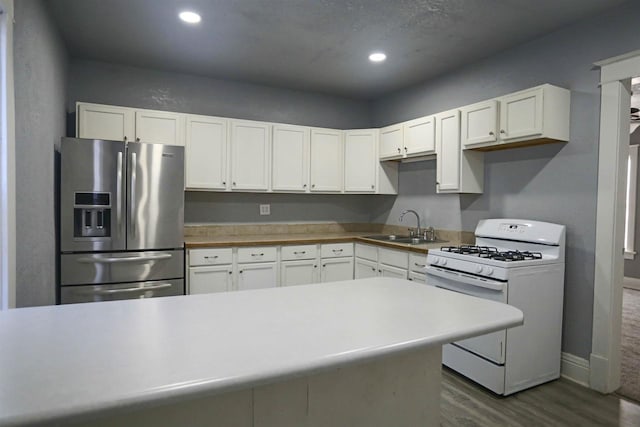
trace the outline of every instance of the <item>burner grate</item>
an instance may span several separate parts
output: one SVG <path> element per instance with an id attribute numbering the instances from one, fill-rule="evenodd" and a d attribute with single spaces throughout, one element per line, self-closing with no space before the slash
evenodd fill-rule
<path id="1" fill-rule="evenodd" d="M 472 256 L 509 262 L 512 261 L 518 261 L 542 259 L 542 255 L 540 252 L 522 251 L 515 250 L 513 251 L 499 251 L 494 247 L 467 245 L 462 245 L 458 246 L 449 246 L 441 247 L 442 251 L 447 252 Z"/>

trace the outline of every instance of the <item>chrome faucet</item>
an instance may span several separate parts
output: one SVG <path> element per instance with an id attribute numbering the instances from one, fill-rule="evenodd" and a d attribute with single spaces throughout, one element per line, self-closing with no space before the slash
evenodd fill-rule
<path id="1" fill-rule="evenodd" d="M 402 221 L 404 217 L 407 213 L 413 213 L 416 217 L 417 222 L 417 226 L 416 235 L 419 236 L 420 236 L 421 232 L 420 223 L 420 219 L 419 215 L 416 211 L 409 209 L 410 210 L 406 210 L 401 213 L 399 220 Z"/>

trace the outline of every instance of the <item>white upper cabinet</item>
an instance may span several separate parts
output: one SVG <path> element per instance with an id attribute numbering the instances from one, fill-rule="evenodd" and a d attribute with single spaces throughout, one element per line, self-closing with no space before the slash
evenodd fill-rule
<path id="1" fill-rule="evenodd" d="M 455 109 L 436 115 L 437 176 L 436 187 L 438 193 L 482 193 L 484 176 L 484 158 L 482 152 L 466 151 L 461 151 L 460 126 L 460 111 Z"/>
<path id="2" fill-rule="evenodd" d="M 322 129 L 316 128 L 311 130 L 311 156 L 310 179 L 312 192 L 341 192 L 343 189 L 343 164 L 344 160 L 343 139 L 343 132 L 338 130 L 330 129 Z"/>
<path id="3" fill-rule="evenodd" d="M 361 130 L 351 130 L 344 133 L 345 138 L 344 145 L 345 149 L 344 166 L 344 192 L 373 193 L 376 191 L 376 177 L 378 158 L 376 149 L 378 129 L 363 129 Z"/>
<path id="4" fill-rule="evenodd" d="M 304 192 L 308 191 L 309 183 L 310 135 L 310 130 L 308 127 L 274 124 L 273 126 L 272 159 L 272 189 L 275 191 L 289 191 Z"/>
<path id="5" fill-rule="evenodd" d="M 268 123 L 238 120 L 230 120 L 230 133 L 232 190 L 265 191 L 269 190 L 270 160 L 270 146 L 271 139 L 270 127 Z"/>
<path id="6" fill-rule="evenodd" d="M 98 139 L 121 141 L 135 141 L 135 110 L 130 108 L 95 104 L 77 103 L 77 126 L 76 133 L 79 138 Z"/>
<path id="7" fill-rule="evenodd" d="M 184 145 L 184 115 L 182 114 L 159 111 L 147 110 L 137 110 L 135 114 L 136 118 L 136 141 L 151 143 L 158 143 L 172 145 Z"/>
<path id="8" fill-rule="evenodd" d="M 228 134 L 227 130 L 228 119 L 205 116 L 187 115 L 186 118 L 185 175 L 187 189 L 202 189 L 223 190 L 227 189 L 227 160 Z"/>
<path id="9" fill-rule="evenodd" d="M 382 160 L 398 159 L 403 157 L 404 141 L 404 129 L 402 124 L 395 124 L 397 125 L 388 126 L 381 129 L 380 128 L 379 157 Z"/>
<path id="10" fill-rule="evenodd" d="M 466 148 L 478 144 L 497 141 L 498 113 L 498 102 L 495 100 L 491 100 L 461 108 L 462 123 L 461 126 L 461 137 L 462 145 Z"/>
<path id="11" fill-rule="evenodd" d="M 408 121 L 404 123 L 403 126 L 404 143 L 403 150 L 405 156 L 424 155 L 434 154 L 436 150 L 435 137 L 435 116 L 428 116 Z"/>
<path id="12" fill-rule="evenodd" d="M 462 108 L 462 141 L 464 149 L 491 150 L 513 147 L 520 145 L 529 145 L 563 141 L 569 141 L 570 133 L 570 91 L 548 84 L 507 95 L 485 102 Z"/>

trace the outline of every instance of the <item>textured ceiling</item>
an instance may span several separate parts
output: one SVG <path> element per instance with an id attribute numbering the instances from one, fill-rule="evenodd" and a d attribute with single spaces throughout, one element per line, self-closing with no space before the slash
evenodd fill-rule
<path id="1" fill-rule="evenodd" d="M 428 79 L 450 70 L 543 35 L 566 24 L 620 4 L 622 0 L 292 0 L 46 0 L 47 4 L 73 58 L 89 59 L 325 93 L 364 99 L 369 99 Z M 184 9 L 197 10 L 202 16 L 202 23 L 190 27 L 176 19 L 177 12 Z M 384 50 L 389 57 L 385 63 L 373 64 L 366 59 L 372 50 Z"/>

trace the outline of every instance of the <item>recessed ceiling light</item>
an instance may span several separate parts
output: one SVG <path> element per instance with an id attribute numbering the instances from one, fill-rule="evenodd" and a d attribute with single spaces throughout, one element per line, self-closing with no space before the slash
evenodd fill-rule
<path id="1" fill-rule="evenodd" d="M 385 54 L 381 52 L 374 52 L 369 55 L 369 60 L 373 62 L 381 62 L 386 60 L 386 54 Z"/>
<path id="2" fill-rule="evenodd" d="M 190 11 L 183 11 L 179 13 L 179 18 L 183 21 L 190 24 L 195 24 L 200 22 L 201 20 L 201 16 L 197 13 Z"/>

